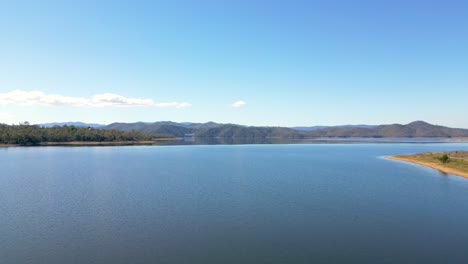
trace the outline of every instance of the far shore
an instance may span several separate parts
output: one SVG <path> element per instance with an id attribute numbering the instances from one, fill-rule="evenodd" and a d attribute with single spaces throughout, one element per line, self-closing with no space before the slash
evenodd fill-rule
<path id="1" fill-rule="evenodd" d="M 458 162 L 450 162 L 445 164 L 435 159 L 431 160 L 426 157 L 431 154 L 431 157 L 437 154 L 445 154 L 443 153 L 427 153 L 407 155 L 403 155 L 387 156 L 388 159 L 397 160 L 401 161 L 408 162 L 424 166 L 434 169 L 446 174 L 450 174 L 463 177 L 468 179 L 468 172 L 466 168 L 466 164 L 467 160 L 458 158 L 450 157 L 450 152 L 447 152 L 450 158 Z"/>
<path id="2" fill-rule="evenodd" d="M 154 145 L 163 142 L 168 142 L 178 140 L 181 138 L 159 138 L 154 140 L 142 141 L 111 141 L 107 142 L 87 141 L 82 141 L 60 142 L 43 142 L 39 144 L 35 145 L 29 145 L 7 144 L 0 144 L 0 147 L 20 147 L 51 146 L 119 146 L 142 145 Z"/>

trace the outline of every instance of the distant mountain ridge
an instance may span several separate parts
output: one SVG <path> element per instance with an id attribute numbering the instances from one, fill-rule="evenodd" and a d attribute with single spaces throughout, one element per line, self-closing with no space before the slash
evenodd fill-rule
<path id="1" fill-rule="evenodd" d="M 468 137 L 468 129 L 452 128 L 430 124 L 423 121 L 417 121 L 404 125 L 399 124 L 381 125 L 371 128 L 356 127 L 326 128 L 308 132 L 308 135 L 312 137 L 396 137 L 439 137 L 443 138 L 456 137 Z"/>
<path id="2" fill-rule="evenodd" d="M 307 131 L 309 131 L 327 128 L 351 128 L 355 127 L 358 128 L 373 128 L 377 126 L 375 125 L 370 125 L 361 124 L 357 125 L 347 125 L 329 126 L 303 126 L 289 127 L 296 130 Z"/>
<path id="3" fill-rule="evenodd" d="M 131 123 L 112 123 L 102 128 L 105 129 L 112 129 L 126 131 L 133 131 L 151 134 L 169 135 L 179 137 L 183 137 L 188 134 L 192 134 L 196 131 L 202 129 L 216 128 L 217 127 L 223 126 L 223 124 L 213 123 L 215 122 L 199 123 L 192 123 L 190 122 L 178 123 L 170 121 L 158 121 L 160 122 L 148 123 L 141 122 Z"/>
<path id="4" fill-rule="evenodd" d="M 84 127 L 88 127 L 97 128 L 106 126 L 103 124 L 90 123 L 78 122 L 53 122 L 51 123 L 47 123 L 37 124 L 38 126 L 43 127 L 48 127 L 61 126 L 68 125 L 66 126 Z"/>
<path id="5" fill-rule="evenodd" d="M 468 129 L 452 128 L 430 124 L 423 121 L 416 121 L 405 125 L 399 124 L 380 125 L 376 126 L 364 125 L 350 125 L 326 127 L 298 127 L 294 128 L 280 127 L 268 127 L 246 126 L 231 124 L 221 124 L 212 122 L 202 123 L 191 123 L 189 122 L 179 123 L 168 121 L 160 121 L 162 122 L 146 123 L 142 122 L 132 123 L 115 123 L 102 127 L 102 129 L 113 129 L 127 131 L 132 131 L 151 134 L 168 135 L 179 137 L 183 137 L 190 133 L 198 137 L 225 138 L 305 138 L 328 137 L 364 137 L 372 138 L 387 137 L 391 138 L 406 137 L 439 137 L 443 138 L 456 137 L 468 137 Z"/>

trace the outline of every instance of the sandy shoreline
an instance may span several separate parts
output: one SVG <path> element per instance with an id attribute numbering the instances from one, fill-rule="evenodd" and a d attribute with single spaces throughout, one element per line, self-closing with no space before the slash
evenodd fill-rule
<path id="1" fill-rule="evenodd" d="M 412 163 L 428 167 L 439 171 L 448 174 L 459 176 L 466 178 L 468 178 L 468 173 L 463 172 L 450 168 L 445 167 L 441 164 L 432 163 L 415 160 L 410 157 L 398 156 L 387 156 L 384 158 L 395 160 L 403 161 Z"/>

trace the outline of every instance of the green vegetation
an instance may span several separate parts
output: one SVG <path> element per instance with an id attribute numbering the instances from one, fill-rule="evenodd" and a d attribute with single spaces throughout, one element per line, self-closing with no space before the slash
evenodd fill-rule
<path id="1" fill-rule="evenodd" d="M 263 138 L 303 138 L 302 132 L 288 128 L 280 127 L 261 127 L 245 126 L 230 124 L 219 124 L 211 122 L 205 123 L 185 123 L 165 122 L 145 123 L 140 122 L 136 123 L 114 123 L 104 127 L 104 129 L 114 129 L 126 131 L 130 131 L 132 130 L 144 133 L 153 134 L 165 134 L 177 137 L 183 137 L 187 134 L 193 134 L 198 138 L 254 138 L 258 139 Z"/>
<path id="2" fill-rule="evenodd" d="M 29 145 L 38 145 L 51 142 L 61 143 L 64 142 L 108 142 L 131 141 L 150 141 L 159 138 L 169 136 L 144 134 L 131 131 L 127 132 L 114 130 L 105 130 L 88 128 L 71 126 L 58 126 L 47 128 L 25 123 L 20 125 L 11 125 L 0 124 L 0 144 Z"/>
<path id="3" fill-rule="evenodd" d="M 468 151 L 453 151 L 449 152 L 431 152 L 408 155 L 403 155 L 391 156 L 388 158 L 411 162 L 430 167 L 441 171 L 446 173 L 453 174 L 461 176 L 468 178 Z"/>
<path id="4" fill-rule="evenodd" d="M 299 130 L 283 127 L 266 127 L 244 126 L 232 124 L 219 124 L 211 122 L 205 123 L 178 123 L 166 121 L 165 122 L 145 123 L 114 123 L 104 127 L 104 129 L 114 129 L 126 131 L 134 131 L 151 134 L 165 134 L 177 137 L 182 137 L 186 134 L 193 134 L 199 138 L 203 137 L 218 138 L 308 138 L 325 137 L 361 137 L 372 138 L 393 137 L 397 138 L 410 137 L 432 137 L 453 138 L 468 137 L 468 129 L 459 129 L 433 125 L 420 121 L 413 122 L 405 125 L 396 124 L 375 126 L 371 127 L 355 127 L 351 126 L 337 127 L 327 127 L 309 131 Z"/>
<path id="5" fill-rule="evenodd" d="M 436 158 L 441 162 L 445 164 L 446 163 L 450 161 L 450 159 L 447 154 L 445 154 L 441 156 Z"/>
<path id="6" fill-rule="evenodd" d="M 303 138 L 303 135 L 299 132 L 288 128 L 276 127 L 250 127 L 228 124 L 216 127 L 204 128 L 197 129 L 194 133 L 196 137 L 221 138 Z"/>

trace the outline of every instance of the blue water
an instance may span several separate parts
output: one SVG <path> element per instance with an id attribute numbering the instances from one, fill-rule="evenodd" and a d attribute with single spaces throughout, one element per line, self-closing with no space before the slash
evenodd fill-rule
<path id="1" fill-rule="evenodd" d="M 416 165 L 384 159 L 385 155 L 444 150 L 468 150 L 468 144 L 329 144 L 249 145 L 92 147 L 32 147 L 0 148 L 0 264 L 44 263 L 323 263 L 468 263 L 468 180 Z"/>

